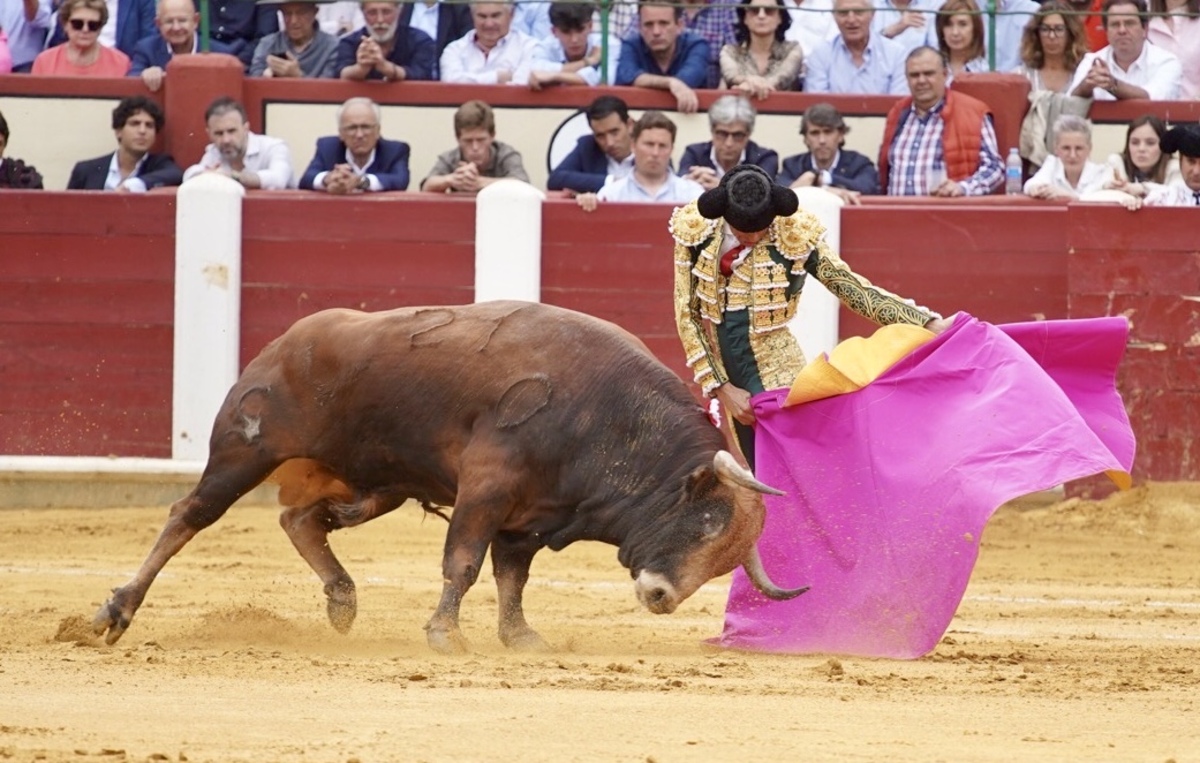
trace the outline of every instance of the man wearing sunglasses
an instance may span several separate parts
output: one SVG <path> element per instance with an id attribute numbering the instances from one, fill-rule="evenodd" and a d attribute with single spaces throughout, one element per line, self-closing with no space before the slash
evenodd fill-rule
<path id="1" fill-rule="evenodd" d="M 716 187 L 726 172 L 741 164 L 752 164 L 758 166 L 774 180 L 779 168 L 779 156 L 775 150 L 761 146 L 751 139 L 757 113 L 749 99 L 741 95 L 725 95 L 714 101 L 708 112 L 712 140 L 688 145 L 681 160 L 679 174 L 699 183 L 706 191 Z"/>

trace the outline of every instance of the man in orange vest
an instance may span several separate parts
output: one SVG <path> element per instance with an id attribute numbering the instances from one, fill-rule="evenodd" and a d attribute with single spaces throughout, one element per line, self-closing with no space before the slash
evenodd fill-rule
<path id="1" fill-rule="evenodd" d="M 986 195 L 998 189 L 1004 181 L 1004 167 L 990 113 L 986 104 L 965 94 L 947 90 L 948 65 L 942 54 L 932 47 L 922 46 L 913 50 L 906 59 L 905 70 L 911 96 L 901 100 L 891 109 L 887 117 L 879 164 L 881 186 L 888 195 L 949 197 Z"/>

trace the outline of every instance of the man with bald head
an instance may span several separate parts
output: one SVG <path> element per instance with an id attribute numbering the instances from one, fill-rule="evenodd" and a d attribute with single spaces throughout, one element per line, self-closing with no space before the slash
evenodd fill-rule
<path id="1" fill-rule="evenodd" d="M 158 33 L 139 40 L 133 50 L 128 76 L 140 76 L 150 91 L 157 92 L 162 86 L 167 64 L 176 55 L 192 54 L 199 51 L 199 15 L 192 0 L 159 0 L 156 11 L 155 24 Z M 222 43 L 210 39 L 211 52 L 232 53 L 231 49 Z"/>
<path id="2" fill-rule="evenodd" d="M 332 78 L 337 76 L 336 63 L 338 40 L 332 35 L 320 30 L 317 20 L 318 6 L 311 0 L 259 0 L 260 4 L 267 4 L 278 8 L 283 22 L 283 28 L 262 38 L 256 46 L 249 71 L 252 76 L 287 78 Z"/>
<path id="3" fill-rule="evenodd" d="M 299 183 L 301 189 L 315 190 L 337 195 L 366 192 L 407 190 L 409 182 L 409 145 L 403 142 L 383 139 L 381 135 L 381 110 L 376 103 L 366 97 L 356 97 L 348 100 L 337 109 L 338 136 L 318 138 L 315 154 Z"/>

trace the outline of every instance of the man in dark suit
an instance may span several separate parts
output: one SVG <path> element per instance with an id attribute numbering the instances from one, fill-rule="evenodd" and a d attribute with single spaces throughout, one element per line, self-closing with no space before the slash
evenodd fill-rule
<path id="1" fill-rule="evenodd" d="M 563 190 L 578 193 L 594 193 L 599 191 L 610 175 L 616 180 L 628 174 L 633 167 L 632 135 L 633 121 L 630 117 L 626 103 L 618 97 L 608 95 L 597 97 L 584 112 L 593 134 L 580 137 L 576 146 L 551 172 L 547 184 L 548 190 Z"/>
<path id="2" fill-rule="evenodd" d="M 179 186 L 182 182 L 182 171 L 170 155 L 154 154 L 149 152 L 164 124 L 163 112 L 157 103 L 143 96 L 132 96 L 121 100 L 113 112 L 112 123 L 118 146 L 114 153 L 77 163 L 73 169 L 67 186 L 68 190 L 112 190 L 124 192 L 141 192 L 161 186 Z"/>
<path id="3" fill-rule="evenodd" d="M 822 187 L 851 204 L 858 204 L 860 195 L 877 195 L 881 193 L 877 169 L 869 158 L 859 153 L 843 149 L 848 128 L 839 112 L 830 104 L 821 103 L 809 107 L 802 116 L 800 131 L 809 152 L 785 158 L 777 180 L 778 184 L 793 188 L 811 186 Z"/>
<path id="4" fill-rule="evenodd" d="M 446 46 L 474 29 L 469 4 L 464 2 L 443 2 L 439 0 L 417 0 L 413 2 L 405 2 L 400 7 L 399 26 L 419 29 L 435 40 L 437 61 L 439 60 Z M 437 80 L 441 77 L 435 60 L 433 79 Z"/>
<path id="5" fill-rule="evenodd" d="M 158 32 L 138 41 L 131 56 L 131 66 L 128 76 L 140 76 L 150 92 L 157 92 L 162 86 L 168 62 L 176 55 L 194 54 L 200 50 L 198 31 L 200 16 L 191 0 L 159 0 L 155 22 Z M 232 50 L 223 43 L 210 39 L 210 52 L 233 54 Z"/>
<path id="6" fill-rule="evenodd" d="M 437 62 L 436 45 L 431 37 L 417 28 L 402 26 L 396 0 L 366 0 L 361 6 L 366 25 L 362 29 L 343 36 L 339 41 L 335 67 L 341 79 L 397 81 L 414 80 L 433 80 Z"/>
<path id="7" fill-rule="evenodd" d="M 323 191 L 331 194 L 342 195 L 359 192 L 407 190 L 409 182 L 409 145 L 403 142 L 381 139 L 380 134 L 381 116 L 379 106 L 367 97 L 354 97 L 339 107 L 337 116 L 339 136 L 318 138 L 315 155 L 298 184 L 301 189 Z"/>
<path id="8" fill-rule="evenodd" d="M 715 100 L 708 111 L 712 141 L 688 145 L 681 160 L 679 174 L 695 181 L 708 190 L 717 187 L 724 174 L 739 164 L 753 164 L 764 170 L 770 178 L 775 179 L 779 168 L 779 158 L 776 151 L 760 146 L 751 139 L 757 114 L 749 99 L 741 95 L 726 95 Z"/>

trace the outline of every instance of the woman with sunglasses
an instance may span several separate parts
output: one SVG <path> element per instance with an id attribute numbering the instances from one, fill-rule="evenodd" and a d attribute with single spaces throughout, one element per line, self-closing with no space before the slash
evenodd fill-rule
<path id="1" fill-rule="evenodd" d="M 130 70 L 131 60 L 121 51 L 101 45 L 99 41 L 99 34 L 108 19 L 108 7 L 105 0 L 64 0 L 59 12 L 60 22 L 67 35 L 67 42 L 42 52 L 34 61 L 31 73 L 35 75 L 62 76 L 123 77 Z"/>
<path id="2" fill-rule="evenodd" d="M 1080 16 L 1069 6 L 1058 0 L 1053 0 L 1044 4 L 1023 29 L 1021 44 L 1021 57 L 1023 64 L 1014 71 L 1030 80 L 1033 92 L 1048 91 L 1053 93 L 1066 94 L 1073 79 L 1076 68 L 1088 51 L 1088 44 Z"/>
<path id="3" fill-rule="evenodd" d="M 720 52 L 721 87 L 736 89 L 753 98 L 764 99 L 772 92 L 796 90 L 803 60 L 802 50 L 798 42 L 785 40 L 785 34 L 792 24 L 782 0 L 742 0 L 736 9 L 735 35 L 737 43 L 723 46 Z"/>

